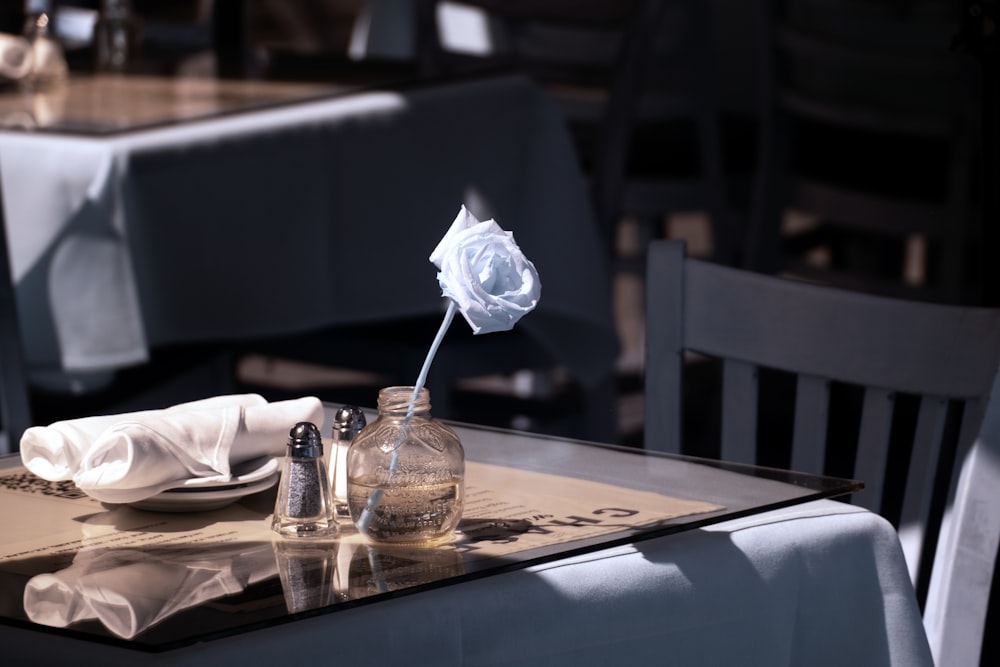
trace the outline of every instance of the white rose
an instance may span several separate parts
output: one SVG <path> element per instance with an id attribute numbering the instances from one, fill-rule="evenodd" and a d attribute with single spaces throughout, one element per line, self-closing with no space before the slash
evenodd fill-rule
<path id="1" fill-rule="evenodd" d="M 524 255 L 514 240 L 512 233 L 504 230 L 492 219 L 481 223 L 463 206 L 447 233 L 428 258 L 439 269 L 438 280 L 444 295 L 453 300 L 476 334 L 509 330 L 523 316 L 535 308 L 540 297 L 541 286 L 535 266 Z"/>

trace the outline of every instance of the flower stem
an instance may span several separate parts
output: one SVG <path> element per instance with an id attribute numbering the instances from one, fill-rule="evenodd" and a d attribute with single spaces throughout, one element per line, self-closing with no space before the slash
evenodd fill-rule
<path id="1" fill-rule="evenodd" d="M 393 473 L 398 465 L 399 449 L 406 435 L 409 424 L 415 410 L 415 404 L 420 392 L 424 385 L 432 362 L 449 327 L 454 318 L 457 307 L 455 300 L 450 300 L 442 322 L 432 343 L 419 374 L 408 406 L 407 413 L 393 449 L 389 465 L 389 474 Z M 383 493 L 382 489 L 374 489 L 369 496 L 368 501 L 361 515 L 356 523 L 358 529 L 364 531 L 373 518 L 373 513 L 380 501 Z"/>
<path id="2" fill-rule="evenodd" d="M 449 299 L 449 303 L 443 320 L 429 350 L 417 379 L 408 409 L 406 419 L 407 423 L 412 416 L 418 396 L 425 383 L 433 359 L 455 315 L 457 306 L 455 300 Z"/>

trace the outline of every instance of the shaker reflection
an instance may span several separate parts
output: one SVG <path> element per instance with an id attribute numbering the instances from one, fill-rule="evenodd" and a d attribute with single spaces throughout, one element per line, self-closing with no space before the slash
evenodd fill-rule
<path id="1" fill-rule="evenodd" d="M 24 608 L 29 619 L 42 625 L 61 627 L 92 619 L 99 621 L 107 630 L 119 637 L 130 639 L 174 614 L 208 601 L 243 592 L 249 585 L 275 576 L 275 560 L 269 543 L 202 545 L 195 547 L 153 547 L 142 549 L 96 549 L 79 551 L 69 567 L 57 572 L 38 575 L 29 580 L 24 590 Z"/>
<path id="2" fill-rule="evenodd" d="M 334 593 L 334 583 L 339 545 L 335 542 L 311 542 L 280 540 L 273 541 L 274 553 L 287 610 L 293 613 L 324 607 L 336 601 Z"/>

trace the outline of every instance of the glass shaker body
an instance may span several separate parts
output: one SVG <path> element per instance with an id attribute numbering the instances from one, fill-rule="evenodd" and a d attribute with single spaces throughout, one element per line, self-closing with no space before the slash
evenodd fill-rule
<path id="1" fill-rule="evenodd" d="M 272 523 L 272 531 L 287 537 L 324 537 L 338 533 L 338 524 L 333 509 L 329 479 L 323 453 L 322 441 L 318 429 L 312 423 L 304 422 L 295 426 L 290 433 L 287 452 L 281 474 Z"/>
<path id="2" fill-rule="evenodd" d="M 350 405 L 345 405 L 336 412 L 332 430 L 331 450 L 329 454 L 329 475 L 331 483 L 334 508 L 338 518 L 349 519 L 349 510 L 347 500 L 347 454 L 352 441 L 367 423 L 364 412 L 358 407 Z"/>
<path id="3" fill-rule="evenodd" d="M 431 417 L 429 392 L 423 387 L 409 410 L 414 387 L 397 386 L 382 388 L 378 401 L 379 417 L 362 430 L 352 443 L 347 456 L 349 509 L 357 530 L 374 542 L 409 544 L 436 544 L 450 541 L 461 517 L 464 499 L 465 461 L 461 442 L 453 430 Z"/>

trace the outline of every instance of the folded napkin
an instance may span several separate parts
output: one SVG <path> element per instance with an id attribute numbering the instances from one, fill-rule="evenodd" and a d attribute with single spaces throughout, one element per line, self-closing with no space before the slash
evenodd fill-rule
<path id="1" fill-rule="evenodd" d="M 225 483 L 231 479 L 231 466 L 263 457 L 284 455 L 289 429 L 300 421 L 323 422 L 323 410 L 319 399 L 312 397 L 269 403 L 257 394 L 218 397 L 179 405 L 166 409 L 63 421 L 44 427 L 31 427 L 22 436 L 20 450 L 23 463 L 33 473 L 52 481 L 72 479 L 82 491 L 99 500 L 112 503 L 128 503 L 148 498 L 197 477 L 200 481 Z"/>
<path id="2" fill-rule="evenodd" d="M 222 409 L 233 406 L 254 407 L 268 404 L 264 397 L 255 394 L 221 396 L 180 404 L 164 409 L 83 418 L 56 422 L 44 427 L 32 427 L 25 431 L 20 442 L 20 449 L 23 462 L 29 470 L 46 479 L 55 481 L 72 479 L 88 449 L 106 430 L 125 420 L 140 421 L 173 412 Z"/>

